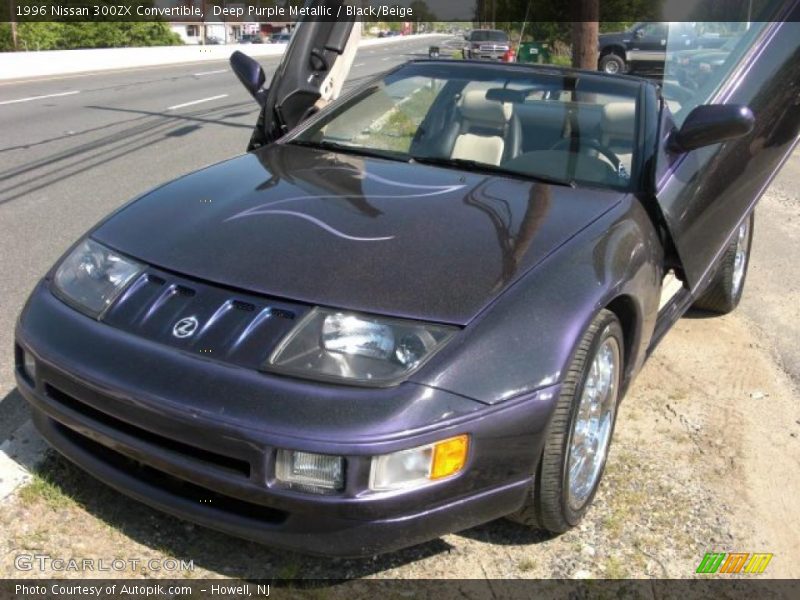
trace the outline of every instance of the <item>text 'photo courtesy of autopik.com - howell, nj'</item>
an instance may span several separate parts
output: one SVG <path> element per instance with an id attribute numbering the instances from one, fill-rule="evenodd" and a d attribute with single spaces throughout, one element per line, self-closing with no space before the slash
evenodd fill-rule
<path id="1" fill-rule="evenodd" d="M 800 0 L 379 0 L 16 0 L 0 2 L 0 564 L 0 593 L 11 598 L 444 597 L 797 598 L 800 589 L 800 170 Z"/>

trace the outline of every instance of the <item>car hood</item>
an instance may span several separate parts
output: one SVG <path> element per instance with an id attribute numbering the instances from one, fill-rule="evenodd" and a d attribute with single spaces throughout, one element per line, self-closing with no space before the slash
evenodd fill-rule
<path id="1" fill-rule="evenodd" d="M 203 280 L 258 293 L 316 304 L 448 323 L 465 324 L 513 282 L 620 200 L 620 192 L 569 188 L 451 169 L 336 153 L 278 143 L 191 174 L 152 191 L 111 216 L 91 234 L 97 240 L 146 263 Z"/>

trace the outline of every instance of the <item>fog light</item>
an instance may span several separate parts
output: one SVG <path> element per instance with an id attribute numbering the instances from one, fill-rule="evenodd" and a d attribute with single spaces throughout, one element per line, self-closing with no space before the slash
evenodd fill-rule
<path id="1" fill-rule="evenodd" d="M 23 349 L 23 369 L 24 373 L 32 383 L 36 381 L 36 363 L 35 359 L 31 353 Z"/>
<path id="2" fill-rule="evenodd" d="M 385 455 L 373 457 L 370 478 L 370 489 L 377 491 L 384 491 L 419 487 L 436 480 L 447 478 L 461 471 L 466 463 L 469 445 L 468 435 L 462 435 L 429 445 Z"/>
<path id="3" fill-rule="evenodd" d="M 280 449 L 277 454 L 276 465 L 276 478 L 293 488 L 316 493 L 326 493 L 343 489 L 344 485 L 344 461 L 342 457 Z"/>

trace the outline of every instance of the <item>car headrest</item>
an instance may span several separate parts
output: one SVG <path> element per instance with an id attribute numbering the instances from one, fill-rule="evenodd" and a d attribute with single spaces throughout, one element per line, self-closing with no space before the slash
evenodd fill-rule
<path id="1" fill-rule="evenodd" d="M 621 138 L 632 139 L 635 131 L 635 118 L 636 104 L 632 100 L 631 102 L 611 102 L 603 105 L 602 118 L 602 125 L 601 127 L 603 135 L 609 138 Z"/>
<path id="2" fill-rule="evenodd" d="M 513 108 L 512 104 L 489 100 L 486 99 L 486 90 L 469 90 L 462 95 L 459 104 L 459 110 L 463 118 L 479 126 L 501 128 L 511 119 L 513 112 Z"/>

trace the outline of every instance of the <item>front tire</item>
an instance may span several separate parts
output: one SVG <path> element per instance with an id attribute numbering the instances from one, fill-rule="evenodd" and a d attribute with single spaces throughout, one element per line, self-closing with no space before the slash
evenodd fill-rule
<path id="1" fill-rule="evenodd" d="M 547 435 L 534 486 L 524 506 L 509 518 L 535 528 L 548 530 L 553 533 L 563 533 L 578 524 L 588 510 L 595 495 L 604 469 L 613 432 L 620 395 L 623 368 L 624 346 L 623 332 L 618 318 L 609 310 L 602 310 L 594 319 L 580 341 L 565 378 Z"/>
<path id="2" fill-rule="evenodd" d="M 721 315 L 728 314 L 736 308 L 741 300 L 749 264 L 754 225 L 754 213 L 751 213 L 740 226 L 736 234 L 729 244 L 722 258 L 716 274 L 706 289 L 693 305 L 695 309 Z"/>
<path id="3" fill-rule="evenodd" d="M 599 66 L 599 70 L 609 74 L 617 74 L 624 73 L 626 68 L 625 62 L 623 58 L 616 54 L 607 54 L 600 59 Z"/>

